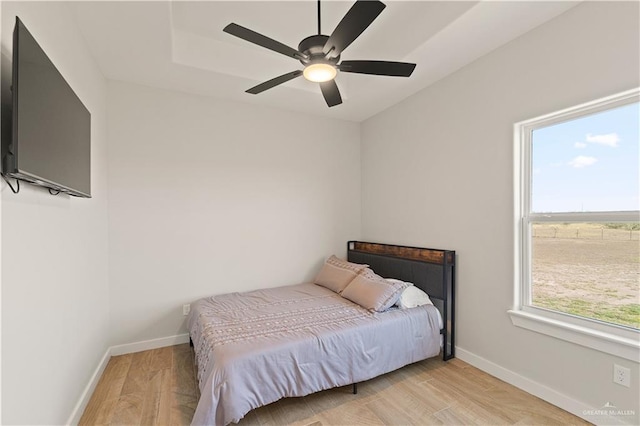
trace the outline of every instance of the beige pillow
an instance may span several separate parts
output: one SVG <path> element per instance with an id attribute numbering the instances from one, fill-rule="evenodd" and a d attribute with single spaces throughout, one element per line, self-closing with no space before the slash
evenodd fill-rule
<path id="1" fill-rule="evenodd" d="M 379 276 L 369 269 L 366 269 L 359 274 L 344 290 L 341 294 L 343 297 L 352 301 L 367 309 L 378 312 L 384 312 L 396 303 L 402 292 L 410 284 L 403 282 L 390 282 Z"/>
<path id="2" fill-rule="evenodd" d="M 368 265 L 355 264 L 338 258 L 334 255 L 333 255 L 327 259 L 320 272 L 315 279 L 314 283 L 327 288 L 339 294 L 357 275 L 359 271 L 366 269 Z"/>

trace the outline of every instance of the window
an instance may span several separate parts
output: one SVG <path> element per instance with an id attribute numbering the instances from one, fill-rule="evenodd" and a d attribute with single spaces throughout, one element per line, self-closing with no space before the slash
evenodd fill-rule
<path id="1" fill-rule="evenodd" d="M 607 98 L 515 124 L 515 232 L 516 238 L 515 277 L 516 285 L 514 309 L 510 311 L 513 324 L 635 360 L 640 352 L 640 208 L 639 167 L 640 91 L 636 89 Z"/>

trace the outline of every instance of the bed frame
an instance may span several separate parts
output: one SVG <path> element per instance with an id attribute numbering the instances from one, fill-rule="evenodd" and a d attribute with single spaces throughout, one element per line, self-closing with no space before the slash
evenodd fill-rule
<path id="1" fill-rule="evenodd" d="M 426 292 L 440 312 L 443 318 L 444 327 L 440 332 L 443 336 L 443 360 L 448 360 L 455 357 L 455 251 L 423 248 L 355 241 L 348 241 L 348 260 L 351 262 L 369 265 L 376 274 L 386 278 L 394 278 L 413 283 L 417 287 Z"/>

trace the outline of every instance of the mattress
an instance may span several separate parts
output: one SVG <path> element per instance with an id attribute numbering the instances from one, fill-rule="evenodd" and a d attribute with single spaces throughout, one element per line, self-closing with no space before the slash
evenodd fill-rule
<path id="1" fill-rule="evenodd" d="M 432 304 L 410 309 L 391 309 L 382 313 L 371 312 L 327 289 L 311 283 L 203 298 L 193 304 L 188 320 L 188 326 L 193 343 L 198 371 L 197 375 L 201 395 L 192 421 L 193 425 L 221 425 L 239 421 L 251 410 L 286 397 L 302 396 L 322 390 L 364 381 L 412 363 L 437 355 L 440 349 L 439 312 Z"/>

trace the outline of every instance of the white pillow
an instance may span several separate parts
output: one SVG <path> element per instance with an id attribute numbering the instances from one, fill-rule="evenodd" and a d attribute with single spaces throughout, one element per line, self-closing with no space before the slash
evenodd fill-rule
<path id="1" fill-rule="evenodd" d="M 433 305 L 433 304 L 429 297 L 425 292 L 418 288 L 412 285 L 406 288 L 401 294 L 396 304 L 399 308 L 404 309 L 413 308 L 418 306 L 427 305 Z"/>
<path id="2" fill-rule="evenodd" d="M 401 284 L 404 283 L 408 285 L 409 286 L 413 286 L 413 283 L 407 282 L 405 282 L 401 280 L 390 278 L 385 278 L 386 281 L 393 283 Z"/>

